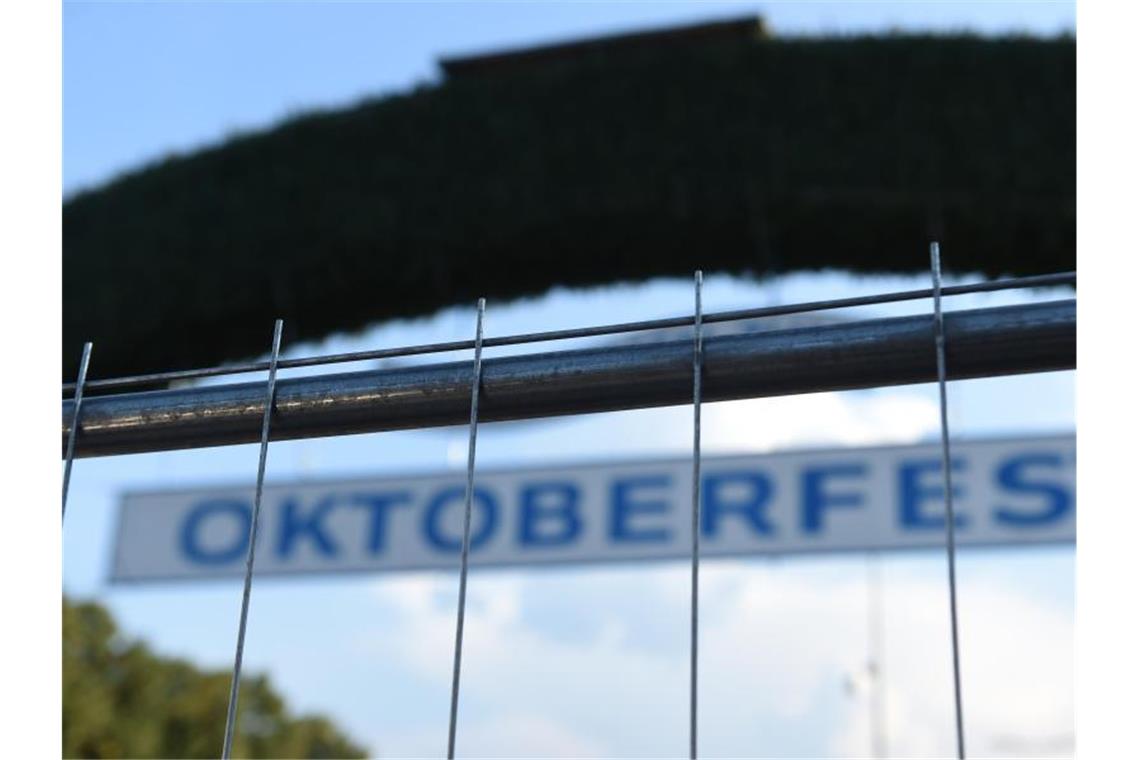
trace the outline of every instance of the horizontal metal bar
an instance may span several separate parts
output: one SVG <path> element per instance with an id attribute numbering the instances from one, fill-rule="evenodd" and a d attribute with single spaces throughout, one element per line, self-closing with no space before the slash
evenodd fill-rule
<path id="1" fill-rule="evenodd" d="M 721 312 L 707 315 L 703 322 L 722 322 L 916 300 L 933 297 L 933 289 L 919 289 L 889 293 Z M 607 335 L 693 325 L 693 316 L 676 317 L 488 338 L 484 341 L 484 347 L 493 347 Z M 279 360 L 278 367 L 284 369 L 474 349 L 473 340 L 456 341 Z M 110 390 L 175 381 L 267 370 L 269 365 L 267 361 L 245 363 L 88 381 L 84 387 L 89 390 Z M 944 288 L 941 295 L 948 296 L 1036 287 L 1076 285 L 1076 271 L 988 281 Z M 64 395 L 74 392 L 75 383 L 63 384 Z"/>
<path id="2" fill-rule="evenodd" d="M 935 357 L 930 349 L 932 323 L 929 314 L 710 338 L 704 344 L 703 398 L 707 402 L 934 381 L 936 375 Z M 691 403 L 691 340 L 586 349 L 487 359 L 484 363 L 480 417 L 487 422 Z M 466 362 L 283 379 L 278 384 L 272 439 L 280 440 L 459 424 L 467 422 L 472 366 Z M 257 382 L 84 398 L 75 456 L 94 456 L 256 442 L 265 401 L 263 383 Z M 948 377 L 957 379 L 1075 368 L 1076 324 L 1075 299 L 1025 305 L 954 312 L 945 315 Z M 72 401 L 62 402 L 62 450 L 70 429 Z"/>

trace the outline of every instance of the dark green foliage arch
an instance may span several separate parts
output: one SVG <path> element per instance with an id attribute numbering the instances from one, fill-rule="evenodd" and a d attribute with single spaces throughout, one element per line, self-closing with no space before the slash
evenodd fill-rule
<path id="1" fill-rule="evenodd" d="M 1066 270 L 1075 267 L 1075 41 L 1059 39 L 893 36 L 831 39 L 770 39 L 605 53 L 463 77 L 334 112 L 308 115 L 195 154 L 164 161 L 68 200 L 64 206 L 64 379 L 73 379 L 82 340 L 98 342 L 93 377 L 206 365 L 265 352 L 274 317 L 285 317 L 290 340 L 317 338 L 394 317 L 422 315 L 484 295 L 496 300 L 538 294 L 555 285 L 579 286 L 665 275 L 689 276 L 693 268 L 758 276 L 835 267 L 859 273 L 924 270 L 928 239 L 941 238 L 948 269 L 996 275 Z"/>

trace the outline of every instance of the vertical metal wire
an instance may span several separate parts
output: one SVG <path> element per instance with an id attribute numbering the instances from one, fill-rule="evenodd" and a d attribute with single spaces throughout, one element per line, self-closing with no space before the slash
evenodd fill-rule
<path id="1" fill-rule="evenodd" d="M 881 559 L 878 552 L 868 552 L 867 557 L 868 613 L 868 647 L 869 653 L 868 672 L 870 683 L 869 706 L 871 749 L 871 756 L 879 760 L 887 756 L 885 657 L 883 642 L 883 593 L 881 571 Z"/>
<path id="2" fill-rule="evenodd" d="M 232 679 L 228 705 L 222 756 L 223 760 L 228 759 L 231 754 L 240 684 L 241 672 L 250 598 L 262 493 L 266 463 L 269 431 L 275 392 L 276 375 L 283 325 L 283 321 L 279 319 L 275 322 L 270 360 L 265 404 L 262 425 L 258 468 L 252 515 L 250 523 L 244 584 Z"/>
<path id="3" fill-rule="evenodd" d="M 79 425 L 82 396 L 92 350 L 93 346 L 92 342 L 86 342 L 83 347 L 76 385 L 74 400 L 73 416 L 69 433 L 65 461 L 62 491 L 62 509 L 61 520 L 65 517 L 75 442 Z"/>
<path id="4" fill-rule="evenodd" d="M 693 421 L 692 526 L 690 642 L 690 738 L 689 757 L 693 760 L 697 757 L 697 725 L 698 645 L 699 549 L 701 502 L 700 453 L 701 425 L 701 384 L 703 349 L 702 334 L 702 295 L 703 273 L 698 269 L 694 276 L 695 309 L 694 313 L 693 376 Z"/>
<path id="5" fill-rule="evenodd" d="M 948 425 L 944 324 L 941 303 L 942 282 L 939 244 L 935 242 L 930 245 L 934 314 L 934 330 L 940 402 L 942 471 L 950 606 L 957 750 L 958 760 L 964 760 L 965 754 L 962 709 L 955 561 L 955 516 L 951 486 L 951 464 Z"/>
<path id="6" fill-rule="evenodd" d="M 473 492 L 479 394 L 481 382 L 481 358 L 483 335 L 483 320 L 485 309 L 485 299 L 480 298 L 477 305 L 477 314 L 469 429 L 469 438 L 463 536 L 461 554 L 460 575 L 450 711 L 447 754 L 448 760 L 453 760 L 455 753 L 458 699 L 465 613 L 465 604 L 470 543 Z"/>

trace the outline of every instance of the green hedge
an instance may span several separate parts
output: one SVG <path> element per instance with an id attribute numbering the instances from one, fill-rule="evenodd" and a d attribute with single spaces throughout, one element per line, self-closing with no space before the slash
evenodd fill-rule
<path id="1" fill-rule="evenodd" d="M 942 239 L 947 268 L 998 276 L 1075 268 L 1075 40 L 1070 39 L 893 36 L 774 40 L 598 55 L 483 76 L 471 75 L 338 111 L 301 116 L 271 130 L 145 168 L 64 203 L 64 379 L 73 379 L 82 340 L 98 342 L 92 376 L 201 366 L 264 352 L 274 317 L 285 317 L 289 340 L 313 339 L 395 317 L 422 315 L 487 294 L 494 301 L 542 293 L 554 285 L 578 286 L 690 273 L 695 268 L 760 277 L 779 272 L 836 268 L 859 272 L 924 271 L 928 239 Z"/>

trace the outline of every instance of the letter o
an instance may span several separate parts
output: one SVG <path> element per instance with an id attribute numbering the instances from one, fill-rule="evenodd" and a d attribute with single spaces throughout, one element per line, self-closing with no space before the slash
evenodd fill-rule
<path id="1" fill-rule="evenodd" d="M 247 552 L 251 523 L 251 510 L 247 502 L 237 499 L 214 499 L 199 503 L 184 521 L 180 535 L 181 548 L 185 556 L 197 563 L 216 565 L 232 562 L 243 556 Z M 199 535 L 202 523 L 216 516 L 226 516 L 237 521 L 240 526 L 235 539 L 229 546 L 215 547 L 202 547 Z"/>
<path id="2" fill-rule="evenodd" d="M 441 490 L 428 502 L 424 515 L 424 534 L 432 547 L 438 550 L 450 552 L 457 552 L 462 550 L 462 535 L 457 539 L 443 533 L 440 528 L 440 519 L 443 512 L 452 502 L 457 501 L 462 505 L 466 492 L 465 487 L 456 486 Z M 481 527 L 475 528 L 477 521 L 473 514 L 472 521 L 473 525 L 470 543 L 470 549 L 476 549 L 491 538 L 497 526 L 498 518 L 498 510 L 494 497 L 483 489 L 475 488 L 473 492 L 473 513 L 477 506 L 484 516 Z"/>

